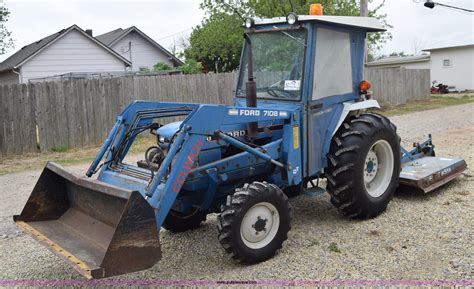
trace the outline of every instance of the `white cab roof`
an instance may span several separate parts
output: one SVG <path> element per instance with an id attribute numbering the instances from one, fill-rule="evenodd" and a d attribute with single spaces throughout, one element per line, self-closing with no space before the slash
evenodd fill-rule
<path id="1" fill-rule="evenodd" d="M 298 15 L 298 21 L 311 21 L 318 22 L 324 24 L 334 24 L 354 27 L 363 28 L 370 32 L 380 32 L 386 30 L 376 18 L 366 17 L 344 16 L 322 16 L 302 15 Z M 254 19 L 256 25 L 264 25 L 282 23 L 286 23 L 286 17 L 274 17 L 276 18 L 260 19 Z"/>

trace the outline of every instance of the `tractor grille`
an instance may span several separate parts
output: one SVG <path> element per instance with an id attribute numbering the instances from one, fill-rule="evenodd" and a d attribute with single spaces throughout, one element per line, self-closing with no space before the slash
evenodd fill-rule
<path id="1" fill-rule="evenodd" d="M 125 164 L 115 164 L 110 166 L 110 168 L 119 173 L 149 182 L 151 179 L 151 173 L 143 171 L 143 170 L 136 168 L 124 165 Z"/>

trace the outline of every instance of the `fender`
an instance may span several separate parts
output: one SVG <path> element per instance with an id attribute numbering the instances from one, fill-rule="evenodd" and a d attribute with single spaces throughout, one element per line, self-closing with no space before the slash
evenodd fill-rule
<path id="1" fill-rule="evenodd" d="M 343 109 L 337 124 L 332 133 L 332 137 L 334 135 L 342 124 L 343 122 L 351 111 L 355 111 L 370 108 L 380 108 L 380 106 L 376 100 L 370 99 L 372 100 L 368 100 L 357 102 L 344 102 L 343 105 Z"/>

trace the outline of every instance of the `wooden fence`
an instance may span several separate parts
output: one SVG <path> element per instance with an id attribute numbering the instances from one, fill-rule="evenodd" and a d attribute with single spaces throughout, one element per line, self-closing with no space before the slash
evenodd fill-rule
<path id="1" fill-rule="evenodd" d="M 365 78 L 371 83 L 374 99 L 376 99 L 383 105 L 399 105 L 404 104 L 410 101 L 421 100 L 426 100 L 430 98 L 430 71 L 427 69 L 416 69 L 394 68 L 370 68 L 365 70 Z"/>
<path id="2" fill-rule="evenodd" d="M 25 85 L 12 85 L 10 86 L 0 86 L 0 156 L 20 155 L 29 152 L 37 151 L 36 125 L 35 116 L 35 104 L 34 97 L 28 93 L 28 87 Z"/>
<path id="3" fill-rule="evenodd" d="M 46 151 L 56 148 L 71 148 L 98 145 L 102 143 L 123 107 L 133 100 L 139 99 L 178 102 L 231 104 L 235 88 L 237 73 L 225 73 L 223 74 L 152 76 L 143 76 L 64 81 L 60 81 L 0 86 L 0 158 L 40 151 Z M 385 104 L 398 105 L 410 100 L 429 99 L 429 70 L 407 70 L 403 69 L 369 69 L 366 73 L 367 79 L 371 81 L 375 98 Z"/>
<path id="4" fill-rule="evenodd" d="M 232 97 L 232 90 L 226 90 L 234 85 L 234 74 L 210 74 L 208 75 L 189 75 L 128 77 L 85 80 L 61 81 L 29 84 L 30 90 L 35 97 L 37 106 L 36 116 L 39 133 L 39 147 L 44 150 L 61 147 L 73 148 L 101 144 L 115 121 L 116 117 L 127 104 L 133 100 L 156 100 L 169 102 L 222 103 L 229 104 Z"/>

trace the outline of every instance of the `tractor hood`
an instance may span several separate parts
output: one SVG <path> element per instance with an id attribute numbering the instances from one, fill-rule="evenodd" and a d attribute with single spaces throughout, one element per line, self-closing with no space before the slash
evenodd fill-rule
<path id="1" fill-rule="evenodd" d="M 282 101 L 270 100 L 264 100 L 260 99 L 262 100 L 258 100 L 258 107 L 261 108 L 273 110 L 284 110 L 292 112 L 302 109 L 302 104 L 299 102 Z M 169 142 L 177 131 L 178 131 L 183 121 L 179 121 L 166 124 L 162 126 L 156 131 L 160 139 L 160 142 Z M 239 133 L 243 130 L 247 129 L 246 124 L 235 124 L 231 125 L 226 125 L 221 127 L 221 130 L 225 132 L 239 132 Z M 234 99 L 234 107 L 241 108 L 246 108 L 246 102 L 245 98 L 240 98 L 238 97 Z M 264 126 L 268 124 L 262 123 L 260 124 Z"/>
<path id="2" fill-rule="evenodd" d="M 182 121 L 177 121 L 179 122 L 175 122 L 164 125 L 157 130 L 157 134 L 161 137 L 162 137 L 167 141 L 169 141 L 173 136 L 179 129 L 179 128 L 182 123 Z"/>

